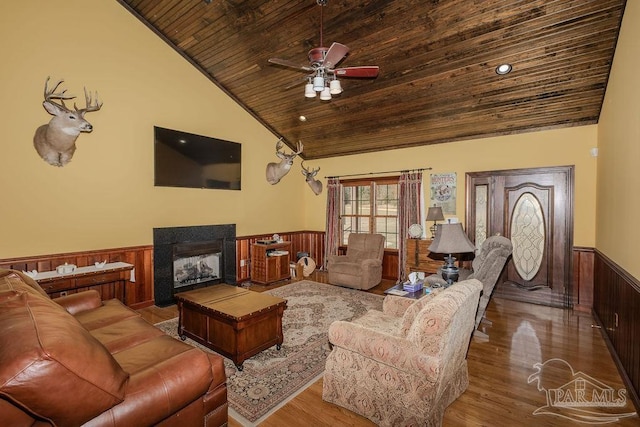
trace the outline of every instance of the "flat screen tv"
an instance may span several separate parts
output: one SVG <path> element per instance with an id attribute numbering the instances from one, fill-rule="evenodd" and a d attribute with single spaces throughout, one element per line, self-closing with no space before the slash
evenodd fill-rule
<path id="1" fill-rule="evenodd" d="M 155 126 L 154 135 L 155 186 L 219 189 L 236 190 L 241 190 L 241 144 L 223 140 Z"/>

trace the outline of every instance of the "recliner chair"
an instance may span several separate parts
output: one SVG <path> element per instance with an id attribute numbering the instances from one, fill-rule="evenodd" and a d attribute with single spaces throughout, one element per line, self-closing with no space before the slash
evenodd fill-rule
<path id="1" fill-rule="evenodd" d="M 327 268 L 328 270 L 328 283 L 335 285 L 344 286 L 357 289 L 366 290 L 378 285 L 382 279 L 382 261 L 384 253 L 384 247 L 385 237 L 380 234 L 358 233 L 351 233 L 348 239 L 348 243 L 346 255 L 329 255 Z"/>
<path id="2" fill-rule="evenodd" d="M 512 252 L 513 248 L 511 241 L 507 238 L 503 236 L 496 235 L 487 238 L 483 243 L 479 252 L 472 262 L 472 270 L 461 268 L 459 272 L 459 281 L 472 278 L 479 280 L 483 285 L 483 290 L 480 299 L 475 324 L 476 330 L 479 325 L 484 315 L 492 293 L 508 259 Z M 430 286 L 437 285 L 444 286 L 447 282 L 438 274 L 432 274 L 425 279 Z"/>

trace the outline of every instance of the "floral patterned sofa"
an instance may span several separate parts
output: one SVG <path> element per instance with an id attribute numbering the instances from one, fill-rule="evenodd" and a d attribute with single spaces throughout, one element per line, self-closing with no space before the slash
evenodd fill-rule
<path id="1" fill-rule="evenodd" d="M 418 300 L 388 295 L 384 300 L 383 311 L 372 310 L 352 322 L 340 321 L 333 322 L 329 330 L 329 340 L 334 347 L 326 362 L 323 384 L 323 400 L 339 405 L 368 418 L 380 426 L 441 426 L 445 408 L 465 391 L 468 385 L 466 354 L 473 330 L 482 285 L 477 279 L 469 279 L 445 288 L 438 289 Z"/>

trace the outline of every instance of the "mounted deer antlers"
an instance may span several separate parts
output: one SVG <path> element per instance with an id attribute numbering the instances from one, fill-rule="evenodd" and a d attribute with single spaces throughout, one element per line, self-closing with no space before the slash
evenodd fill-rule
<path id="1" fill-rule="evenodd" d="M 266 178 L 269 183 L 273 185 L 277 184 L 289 171 L 293 163 L 294 158 L 303 151 L 303 145 L 300 140 L 297 145 L 297 151 L 290 154 L 287 154 L 281 150 L 283 146 L 281 137 L 276 144 L 276 155 L 282 160 L 278 163 L 272 162 L 267 164 L 266 171 Z"/>
<path id="2" fill-rule="evenodd" d="M 39 155 L 48 163 L 55 166 L 63 166 L 71 160 L 76 149 L 75 142 L 80 132 L 91 132 L 93 128 L 91 124 L 83 118 L 85 113 L 100 110 L 102 104 L 99 100 L 97 91 L 94 100 L 90 92 L 84 88 L 86 107 L 79 110 L 74 102 L 74 110 L 67 109 L 64 100 L 74 99 L 76 96 L 66 95 L 66 89 L 58 93 L 54 93 L 65 80 L 59 80 L 51 89 L 47 88 L 50 77 L 46 77 L 43 106 L 47 112 L 54 116 L 49 123 L 38 128 L 34 136 L 34 146 Z M 60 100 L 60 104 L 53 101 Z"/>
<path id="3" fill-rule="evenodd" d="M 315 177 L 319 171 L 320 167 L 311 171 L 304 167 L 304 160 L 301 164 L 303 170 L 301 172 L 305 177 L 305 179 L 309 186 L 316 195 L 319 195 L 322 191 L 323 186 L 321 182 L 315 179 Z"/>

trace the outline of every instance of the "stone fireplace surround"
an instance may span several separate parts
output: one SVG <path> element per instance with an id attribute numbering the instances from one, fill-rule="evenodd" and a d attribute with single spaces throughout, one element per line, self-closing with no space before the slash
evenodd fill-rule
<path id="1" fill-rule="evenodd" d="M 156 306 L 167 306 L 175 303 L 173 296 L 173 245 L 181 243 L 214 241 L 219 239 L 223 242 L 221 274 L 221 282 L 236 285 L 236 228 L 235 224 L 218 225 L 190 226 L 158 228 L 153 228 L 154 258 L 154 300 Z"/>

